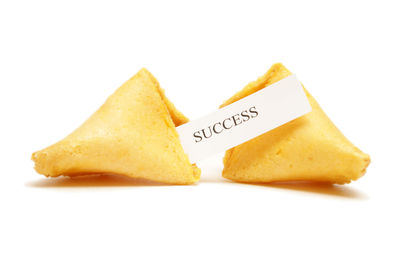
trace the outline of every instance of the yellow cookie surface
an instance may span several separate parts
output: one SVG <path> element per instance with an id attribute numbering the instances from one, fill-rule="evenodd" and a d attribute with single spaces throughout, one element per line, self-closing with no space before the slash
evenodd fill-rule
<path id="1" fill-rule="evenodd" d="M 155 78 L 145 69 L 141 69 L 138 73 L 126 82 L 109 97 L 106 101 L 86 122 L 64 139 L 55 144 L 33 154 L 32 156 L 37 172 L 46 176 L 56 177 L 62 175 L 70 176 L 102 173 L 123 175 L 135 178 L 142 178 L 169 184 L 192 184 L 200 178 L 200 170 L 195 166 L 190 164 L 188 157 L 184 152 L 177 133 L 174 127 L 189 121 L 166 97 Z"/>
<path id="2" fill-rule="evenodd" d="M 361 151 L 350 142 L 337 128 L 326 115 L 312 96 L 304 89 L 312 108 L 311 112 L 279 127 L 231 149 L 226 152 L 224 159 L 223 177 L 239 182 L 260 183 L 288 181 L 316 181 L 343 184 L 359 178 L 365 173 L 371 157 Z M 228 105 L 292 74 L 283 65 L 278 63 L 272 66 L 268 72 L 257 80 L 250 83 L 242 90 L 223 103 L 221 107 Z"/>

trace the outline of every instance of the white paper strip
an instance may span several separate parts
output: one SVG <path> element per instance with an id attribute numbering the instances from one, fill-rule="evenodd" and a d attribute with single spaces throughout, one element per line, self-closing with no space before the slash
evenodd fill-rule
<path id="1" fill-rule="evenodd" d="M 185 153 L 187 153 L 192 164 L 207 157 L 226 150 L 245 142 L 305 114 L 311 111 L 311 108 L 301 84 L 294 75 L 288 77 L 277 82 L 242 99 L 222 108 L 215 112 L 206 116 L 179 126 L 177 129 Z"/>

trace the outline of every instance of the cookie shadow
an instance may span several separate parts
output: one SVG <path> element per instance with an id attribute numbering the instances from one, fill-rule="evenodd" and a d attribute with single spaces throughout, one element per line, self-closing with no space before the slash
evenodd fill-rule
<path id="1" fill-rule="evenodd" d="M 332 196 L 346 198 L 350 199 L 365 200 L 370 199 L 366 194 L 347 185 L 338 185 L 329 183 L 321 182 L 297 181 L 295 182 L 278 182 L 257 184 L 255 183 L 245 183 L 249 185 L 260 186 L 271 188 L 286 190 L 303 192 L 315 194 Z"/>
<path id="2" fill-rule="evenodd" d="M 89 175 L 69 177 L 43 178 L 25 183 L 26 187 L 51 188 L 60 188 L 65 187 L 69 188 L 78 187 L 127 187 L 150 186 L 167 186 L 168 184 L 161 183 L 139 178 L 132 178 L 124 176 L 108 174 L 98 174 L 94 175 Z"/>

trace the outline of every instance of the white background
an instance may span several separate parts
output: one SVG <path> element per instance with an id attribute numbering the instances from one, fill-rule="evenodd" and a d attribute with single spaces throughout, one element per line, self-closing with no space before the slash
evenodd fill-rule
<path id="1" fill-rule="evenodd" d="M 399 267 L 400 236 L 399 119 L 400 9 L 396 1 L 279 1 L 180 1 L 111 1 L 107 3 L 99 1 L 0 1 L 0 108 L 1 120 L 0 239 L 0 267 L 369 267 Z M 95 111 L 114 90 L 144 66 L 155 75 L 171 100 L 192 120 L 213 111 L 226 99 L 262 74 L 275 62 L 282 62 L 295 73 L 345 135 L 360 148 L 371 155 L 372 162 L 364 178 L 345 186 L 300 185 L 262 186 L 232 183 L 220 177 L 222 154 L 199 163 L 203 174 L 199 184 L 191 186 L 159 186 L 133 180 L 104 177 L 90 178 L 79 181 L 45 179 L 34 171 L 30 155 L 70 133 Z"/>

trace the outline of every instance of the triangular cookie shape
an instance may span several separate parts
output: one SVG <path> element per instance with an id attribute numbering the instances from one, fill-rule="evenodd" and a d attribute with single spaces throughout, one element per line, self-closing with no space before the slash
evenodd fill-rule
<path id="1" fill-rule="evenodd" d="M 312 96 L 304 89 L 313 111 L 305 115 L 231 149 L 226 152 L 224 159 L 223 177 L 239 182 L 260 183 L 288 181 L 313 181 L 343 184 L 359 178 L 365 173 L 371 158 L 352 144 L 336 127 L 326 115 Z M 283 65 L 278 63 L 272 66 L 268 72 L 257 80 L 248 84 L 245 88 L 226 101 L 221 107 L 228 105 L 292 74 Z"/>
<path id="2" fill-rule="evenodd" d="M 188 121 L 165 96 L 156 79 L 145 69 L 141 69 L 138 73 L 126 82 L 109 97 L 106 101 L 86 122 L 64 139 L 45 149 L 35 152 L 32 156 L 37 172 L 46 176 L 56 177 L 61 175 L 70 176 L 102 173 L 123 175 L 135 178 L 141 178 L 171 184 L 192 184 L 200 178 L 200 171 L 196 166 L 191 164 L 180 143 L 179 137 L 175 127 Z"/>

